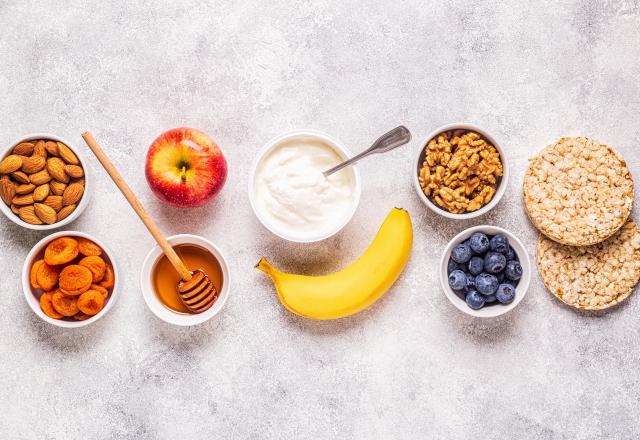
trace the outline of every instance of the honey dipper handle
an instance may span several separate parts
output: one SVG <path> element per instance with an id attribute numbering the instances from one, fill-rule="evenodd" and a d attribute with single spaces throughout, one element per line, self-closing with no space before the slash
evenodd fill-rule
<path id="1" fill-rule="evenodd" d="M 188 281 L 192 278 L 192 274 L 164 236 L 120 174 L 90 133 L 86 131 L 81 135 L 85 141 L 114 182 L 151 234 L 166 256 L 183 280 Z"/>

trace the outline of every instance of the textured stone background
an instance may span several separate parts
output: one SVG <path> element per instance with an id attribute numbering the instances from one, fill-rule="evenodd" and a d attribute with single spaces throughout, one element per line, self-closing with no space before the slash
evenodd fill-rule
<path id="1" fill-rule="evenodd" d="M 64 331 L 40 321 L 25 304 L 18 279 L 26 252 L 46 234 L 27 231 L 0 220 L 0 369 L 0 438 L 72 438 L 118 439 L 223 438 L 424 438 L 631 439 L 640 436 L 640 340 L 638 331 L 639 295 L 609 313 L 586 315 L 564 308 L 544 290 L 536 273 L 526 299 L 508 316 L 490 321 L 477 321 L 453 309 L 440 290 L 436 270 L 441 250 L 453 235 L 471 225 L 487 223 L 503 226 L 524 238 L 532 257 L 536 234 L 522 210 L 521 183 L 528 156 L 563 135 L 589 135 L 618 147 L 638 176 L 640 153 L 640 4 L 630 1 L 485 2 L 477 0 L 365 2 L 111 1 L 38 2 L 0 0 L 0 143 L 4 145 L 29 132 L 49 130 L 81 144 L 80 131 L 91 129 L 167 234 L 191 232 L 210 238 L 227 253 L 233 275 L 232 294 L 221 316 L 197 328 L 181 329 L 164 324 L 149 312 L 138 288 L 139 270 L 152 240 L 96 161 L 91 157 L 97 187 L 89 209 L 71 228 L 95 234 L 111 245 L 123 270 L 124 291 L 114 310 L 99 323 L 78 331 Z M 364 183 L 363 201 L 352 222 L 340 235 L 320 244 L 291 245 L 269 234 L 253 217 L 245 191 L 251 158 L 265 141 L 286 130 L 309 127 L 328 131 L 356 151 L 399 122 L 411 128 L 415 139 L 408 147 L 359 164 Z M 335 322 L 313 322 L 293 316 L 280 307 L 270 282 L 252 267 L 263 254 L 285 269 L 322 274 L 339 268 L 363 251 L 392 205 L 410 210 L 415 228 L 415 250 L 403 276 L 383 300 L 357 316 Z M 513 173 L 507 194 L 497 208 L 483 218 L 461 222 L 447 222 L 423 208 L 410 183 L 410 167 L 415 151 L 427 133 L 439 125 L 462 120 L 474 122 L 493 132 L 506 149 Z M 164 206 L 151 195 L 142 171 L 146 147 L 162 130 L 183 125 L 201 128 L 222 144 L 230 165 L 230 177 L 221 196 L 207 207 L 185 212 Z"/>

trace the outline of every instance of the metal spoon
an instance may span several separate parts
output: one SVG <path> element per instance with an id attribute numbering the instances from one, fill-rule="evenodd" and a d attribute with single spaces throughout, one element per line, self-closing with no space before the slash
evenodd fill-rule
<path id="1" fill-rule="evenodd" d="M 383 153 L 389 151 L 407 143 L 411 140 L 411 134 L 407 128 L 401 125 L 384 134 L 375 141 L 370 148 L 330 169 L 323 172 L 324 176 L 326 177 L 350 165 L 371 154 L 378 153 Z"/>

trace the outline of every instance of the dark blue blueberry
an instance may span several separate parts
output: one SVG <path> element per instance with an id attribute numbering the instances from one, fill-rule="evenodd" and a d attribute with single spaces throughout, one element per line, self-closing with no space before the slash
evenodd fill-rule
<path id="1" fill-rule="evenodd" d="M 498 279 L 498 282 L 501 283 L 503 282 L 505 278 L 505 274 L 504 271 L 502 271 L 495 274 L 497 279 Z"/>
<path id="2" fill-rule="evenodd" d="M 518 260 L 517 256 L 515 253 L 514 249 L 510 246 L 509 246 L 508 250 L 505 254 L 507 261 L 514 260 Z"/>
<path id="3" fill-rule="evenodd" d="M 471 235 L 469 240 L 469 244 L 474 253 L 481 254 L 488 250 L 490 245 L 490 241 L 488 237 L 484 233 L 480 232 L 476 232 Z"/>
<path id="4" fill-rule="evenodd" d="M 470 259 L 470 260 L 468 264 L 468 268 L 469 272 L 473 275 L 477 275 L 483 271 L 484 263 L 483 257 L 475 256 Z"/>
<path id="5" fill-rule="evenodd" d="M 484 262 L 484 267 L 485 271 L 491 273 L 495 274 L 505 269 L 506 263 L 506 259 L 504 255 L 500 253 L 496 252 L 489 252 L 485 255 Z"/>
<path id="6" fill-rule="evenodd" d="M 515 280 L 505 279 L 504 282 L 505 283 L 510 285 L 514 287 L 514 288 L 518 285 L 519 281 L 520 280 Z"/>
<path id="7" fill-rule="evenodd" d="M 489 295 L 485 296 L 485 302 L 488 303 L 493 303 L 497 301 L 496 295 L 494 294 Z"/>
<path id="8" fill-rule="evenodd" d="M 490 241 L 490 250 L 504 254 L 508 252 L 509 248 L 509 244 L 508 240 L 506 236 L 502 234 L 496 234 Z"/>
<path id="9" fill-rule="evenodd" d="M 457 270 L 461 268 L 461 266 L 450 258 L 447 265 L 447 273 L 448 275 L 455 270 Z"/>
<path id="10" fill-rule="evenodd" d="M 489 274 L 484 272 L 476 276 L 475 280 L 476 286 L 477 291 L 484 295 L 490 295 L 496 292 L 499 284 L 497 279 L 495 275 Z"/>
<path id="11" fill-rule="evenodd" d="M 499 285 L 496 293 L 496 297 L 498 301 L 504 304 L 508 304 L 512 302 L 515 296 L 516 289 L 509 284 L 504 283 Z"/>
<path id="12" fill-rule="evenodd" d="M 507 262 L 505 269 L 505 274 L 508 279 L 515 280 L 519 280 L 523 274 L 523 270 L 519 262 L 514 260 L 512 260 Z"/>
<path id="13" fill-rule="evenodd" d="M 485 305 L 485 297 L 476 291 L 472 290 L 467 293 L 465 300 L 468 306 L 472 309 L 477 310 L 481 308 Z"/>
<path id="14" fill-rule="evenodd" d="M 467 263 L 471 259 L 472 255 L 472 251 L 469 245 L 461 243 L 454 247 L 451 253 L 451 258 L 456 262 L 460 264 Z"/>
<path id="15" fill-rule="evenodd" d="M 470 291 L 475 290 L 475 276 L 474 276 L 470 273 L 466 273 L 467 281 L 466 279 L 466 284 L 464 289 L 465 293 Z"/>
<path id="16" fill-rule="evenodd" d="M 466 287 L 467 281 L 467 276 L 463 271 L 459 270 L 454 270 L 448 277 L 448 283 L 450 287 L 454 290 L 461 290 Z"/>

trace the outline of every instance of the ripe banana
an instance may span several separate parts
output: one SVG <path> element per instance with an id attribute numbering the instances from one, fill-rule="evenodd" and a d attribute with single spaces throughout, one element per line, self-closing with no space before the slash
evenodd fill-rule
<path id="1" fill-rule="evenodd" d="M 395 207 L 388 215 L 370 246 L 356 261 L 346 268 L 333 274 L 322 276 L 309 276 L 284 273 L 272 266 L 264 256 L 256 267 L 270 276 L 276 288 L 280 301 L 289 311 L 307 318 L 323 320 L 345 317 L 359 312 L 379 299 L 391 286 L 402 272 L 409 258 L 413 241 L 413 233 L 409 212 Z"/>

